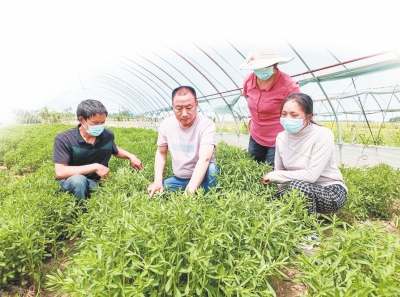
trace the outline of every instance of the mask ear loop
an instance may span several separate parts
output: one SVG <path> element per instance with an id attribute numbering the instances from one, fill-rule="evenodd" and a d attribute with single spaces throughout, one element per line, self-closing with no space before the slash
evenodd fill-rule
<path id="1" fill-rule="evenodd" d="M 82 117 L 81 117 L 84 122 L 86 122 L 86 124 L 89 126 L 87 123 L 88 122 Z M 82 125 L 83 128 L 83 122 L 81 121 L 78 122 Z M 79 119 L 78 118 L 78 120 L 79 120 Z"/>
<path id="2" fill-rule="evenodd" d="M 87 122 L 87 120 L 83 119 L 86 123 L 87 125 L 87 129 L 86 129 L 83 127 L 88 134 L 91 135 L 89 134 L 90 126 Z M 83 125 L 81 122 L 82 126 L 83 126 Z"/>
<path id="3" fill-rule="evenodd" d="M 311 124 L 309 123 L 312 123 L 312 119 L 313 115 L 312 113 L 307 115 L 306 115 L 305 119 L 307 119 L 308 116 L 311 116 L 310 119 L 305 126 L 305 127 Z"/>

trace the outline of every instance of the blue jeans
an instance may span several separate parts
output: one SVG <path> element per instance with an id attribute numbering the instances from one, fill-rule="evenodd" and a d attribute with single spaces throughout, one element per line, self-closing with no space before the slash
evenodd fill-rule
<path id="1" fill-rule="evenodd" d="M 258 143 L 254 140 L 252 136 L 250 136 L 249 141 L 248 151 L 249 153 L 254 159 L 256 161 L 259 163 L 263 163 L 268 162 L 273 168 L 274 166 L 275 150 L 275 147 L 271 147 L 263 146 Z"/>
<path id="2" fill-rule="evenodd" d="M 76 174 L 66 179 L 62 179 L 58 181 L 63 191 L 71 193 L 79 199 L 85 199 L 89 197 L 91 193 L 95 191 L 92 188 L 100 183 L 100 181 L 92 180 L 85 177 L 84 175 Z"/>
<path id="3" fill-rule="evenodd" d="M 219 174 L 219 170 L 214 162 L 210 162 L 204 178 L 200 186 L 200 187 L 204 188 L 205 192 L 205 193 L 209 192 L 211 188 L 216 186 L 217 184 L 217 175 Z M 185 179 L 179 178 L 175 176 L 171 176 L 173 177 L 168 178 L 163 181 L 163 185 L 165 189 L 173 191 L 177 191 L 179 190 L 184 191 L 190 180 L 190 177 L 189 179 Z"/>

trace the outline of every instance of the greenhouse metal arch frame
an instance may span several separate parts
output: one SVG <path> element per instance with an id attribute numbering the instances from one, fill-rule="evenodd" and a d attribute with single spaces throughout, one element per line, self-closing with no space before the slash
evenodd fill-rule
<path id="1" fill-rule="evenodd" d="M 247 99 L 243 97 L 241 91 L 246 72 L 237 68 L 254 46 L 255 41 L 239 42 L 220 40 L 214 43 L 188 42 L 178 46 L 163 44 L 156 48 L 117 54 L 101 67 L 93 67 L 80 74 L 76 83 L 68 86 L 68 93 L 60 85 L 58 95 L 55 91 L 44 100 L 43 105 L 52 110 L 63 109 L 69 100 L 83 99 L 96 97 L 115 103 L 129 111 L 133 118 L 163 118 L 172 114 L 171 90 L 180 85 L 192 85 L 198 93 L 199 112 L 217 119 L 220 124 L 222 120 L 234 122 L 238 133 L 238 122 L 249 119 L 250 115 L 247 106 Z M 359 118 L 361 109 L 365 120 L 379 112 L 385 115 L 389 112 L 397 114 L 400 110 L 399 98 L 395 94 L 399 92 L 399 75 L 385 75 L 391 72 L 397 74 L 400 68 L 399 52 L 395 50 L 384 51 L 377 53 L 370 53 L 364 50 L 357 53 L 345 53 L 316 44 L 312 54 L 300 44 L 283 40 L 278 46 L 278 55 L 297 57 L 292 62 L 279 66 L 281 70 L 298 80 L 302 92 L 309 94 L 313 99 L 319 116 L 330 115 L 334 117 L 338 133 L 338 143 L 341 151 L 342 140 L 339 122 L 344 119 L 351 120 L 353 115 Z M 376 106 L 366 106 L 366 99 L 369 95 L 373 98 Z M 384 96 L 391 96 L 388 101 L 375 99 L 375 95 Z M 350 95 L 348 90 L 349 86 L 355 89 Z M 379 76 L 385 76 L 384 82 L 379 81 Z M 346 98 L 353 98 L 354 103 L 350 103 Z M 363 103 L 359 97 L 364 94 Z"/>

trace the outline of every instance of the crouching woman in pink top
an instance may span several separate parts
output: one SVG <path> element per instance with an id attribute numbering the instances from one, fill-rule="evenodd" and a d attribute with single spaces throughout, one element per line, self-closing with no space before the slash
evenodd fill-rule
<path id="1" fill-rule="evenodd" d="M 334 147 L 334 137 L 332 131 L 324 127 L 318 125 L 312 120 L 313 112 L 313 102 L 310 96 L 301 93 L 297 93 L 288 96 L 282 103 L 280 111 L 280 121 L 285 131 L 279 133 L 276 140 L 275 166 L 275 170 L 265 174 L 262 180 L 263 185 L 272 182 L 277 182 L 280 189 L 276 196 L 279 197 L 286 191 L 294 188 L 304 193 L 307 198 L 309 214 L 316 213 L 330 214 L 336 212 L 342 208 L 347 200 L 347 189 L 344 183 L 342 175 L 335 162 Z"/>

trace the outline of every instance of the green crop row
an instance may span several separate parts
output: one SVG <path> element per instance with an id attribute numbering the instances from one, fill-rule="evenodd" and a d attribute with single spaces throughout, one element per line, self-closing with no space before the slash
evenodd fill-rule
<path id="1" fill-rule="evenodd" d="M 274 279 L 287 279 L 286 272 L 293 269 L 297 272 L 295 280 L 306 284 L 309 296 L 396 296 L 400 294 L 400 237 L 397 231 L 386 230 L 380 219 L 390 220 L 398 231 L 400 184 L 400 171 L 383 164 L 373 167 L 353 168 L 341 167 L 349 193 L 348 202 L 338 215 L 325 217 L 321 220 L 307 216 L 302 195 L 294 191 L 280 200 L 273 199 L 275 186 L 263 186 L 259 179 L 265 171 L 270 170 L 267 165 L 260 165 L 249 158 L 246 151 L 220 143 L 216 151 L 220 172 L 218 190 L 206 195 L 201 192 L 191 196 L 165 192 L 150 199 L 146 188 L 153 178 L 153 167 L 157 133 L 143 129 L 113 128 L 117 145 L 134 153 L 143 161 L 144 168 L 140 173 L 133 170 L 126 160 L 111 158 L 111 176 L 86 203 L 87 213 L 82 214 L 73 197 L 60 191 L 54 176 L 54 169 L 51 160 L 54 135 L 68 127 L 61 125 L 33 125 L 12 127 L 0 130 L 0 164 L 8 168 L 0 171 L 0 287 L 11 283 L 34 287 L 39 296 L 44 289 L 74 296 L 276 296 L 277 288 L 272 284 Z M 321 237 L 321 243 L 311 258 L 299 252 L 303 236 L 317 231 Z M 66 269 L 55 269 L 47 264 L 65 250 L 65 238 L 77 238 L 76 247 L 66 255 L 68 264 Z M 166 177 L 172 173 L 170 161 L 167 163 Z M 355 220 L 367 220 L 362 226 Z M 20 157 L 11 157 L 17 151 Z"/>
<path id="2" fill-rule="evenodd" d="M 70 195 L 62 194 L 54 183 L 53 174 L 49 162 L 48 164 L 37 170 L 34 174 L 22 178 L 13 176 L 2 171 L 0 175 L 1 180 L 0 217 L 0 285 L 17 279 L 20 284 L 28 284 L 39 290 L 41 286 L 45 272 L 44 261 L 48 257 L 56 255 L 62 244 L 59 239 L 67 235 L 68 225 L 76 211 L 75 200 Z"/>

